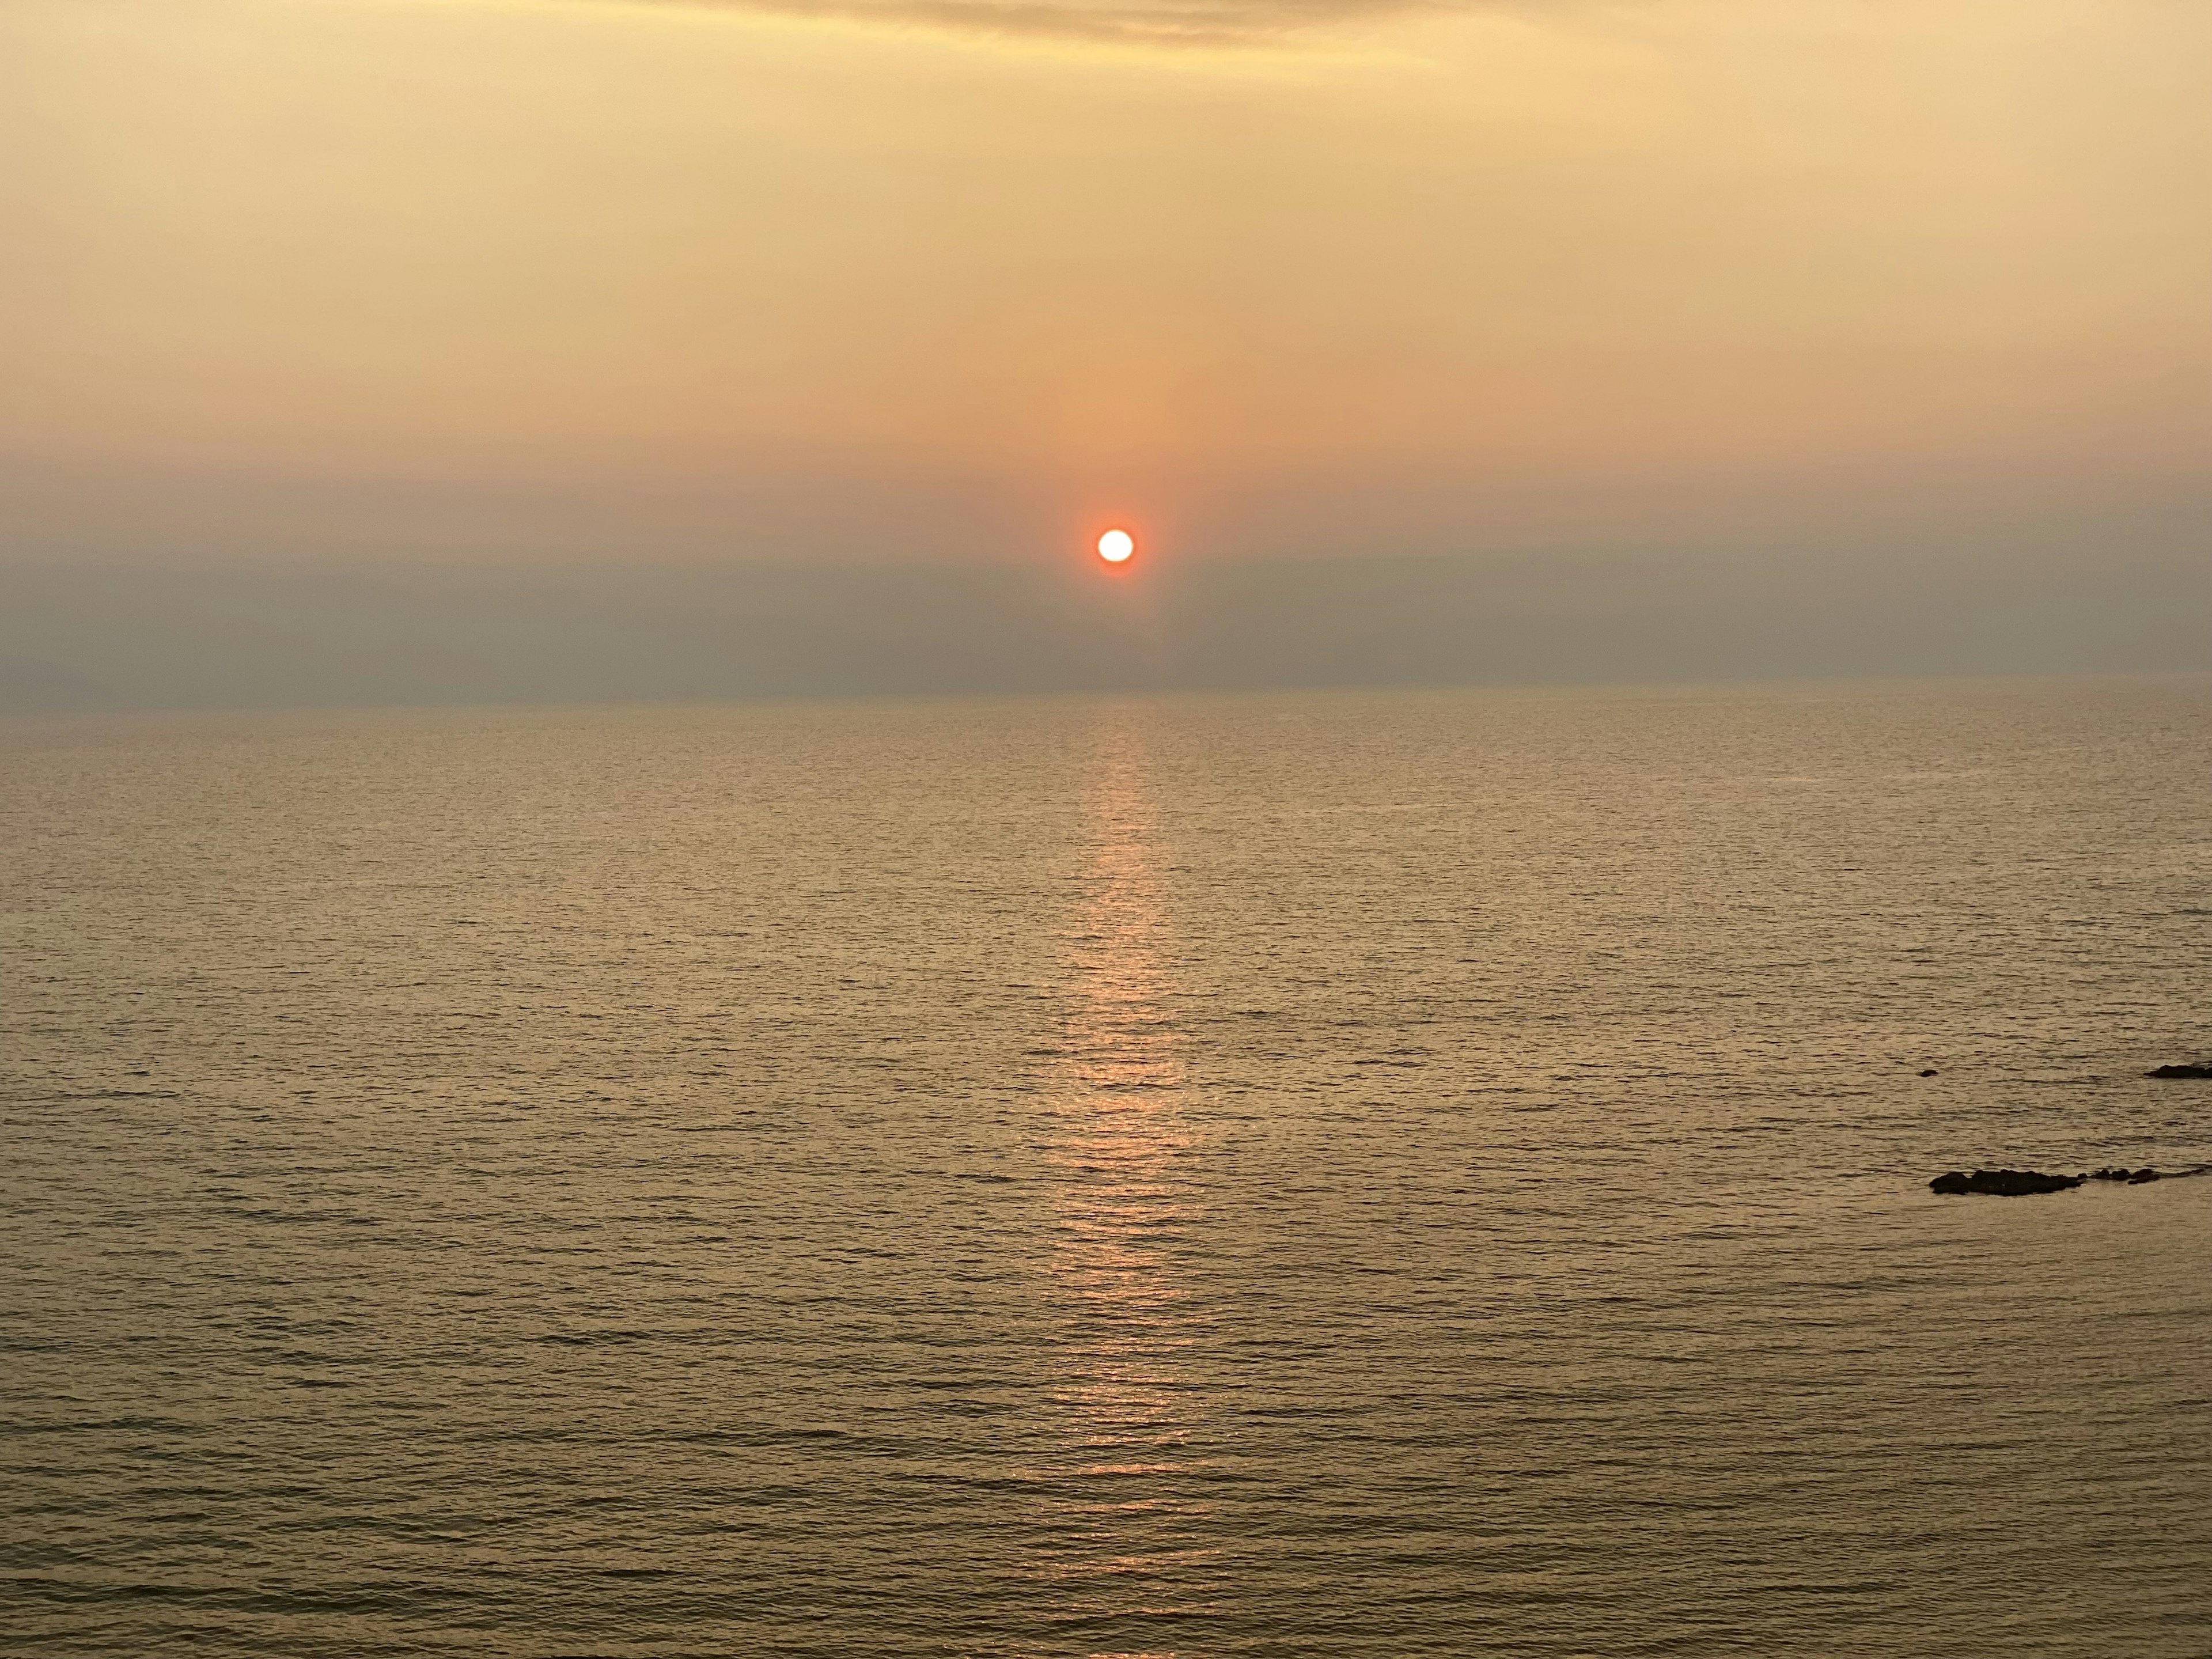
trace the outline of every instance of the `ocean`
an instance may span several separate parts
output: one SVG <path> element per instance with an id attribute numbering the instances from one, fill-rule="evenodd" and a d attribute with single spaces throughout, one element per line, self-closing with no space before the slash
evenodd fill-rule
<path id="1" fill-rule="evenodd" d="M 0 1640 L 12 1654 L 386 1656 L 2171 1656 L 2212 1654 L 2212 1178 L 2003 1199 L 1931 1194 L 1945 1170 L 2212 1162 L 2212 1083 L 2146 1079 L 2160 1062 L 2212 1058 L 2212 681 L 2142 679 L 21 718 L 0 724 Z"/>

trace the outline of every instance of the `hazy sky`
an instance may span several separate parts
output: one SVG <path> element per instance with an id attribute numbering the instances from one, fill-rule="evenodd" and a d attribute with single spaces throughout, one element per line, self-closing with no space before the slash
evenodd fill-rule
<path id="1" fill-rule="evenodd" d="M 1154 561 L 1484 555 L 1726 544 L 1831 561 L 1928 538 L 1991 562 L 2055 521 L 2121 565 L 2203 539 L 2212 409 L 2212 13 L 2203 0 L 5 0 L 0 6 L 0 555 L 12 560 L 947 561 L 1051 564 L 1112 518 L 1137 526 Z"/>

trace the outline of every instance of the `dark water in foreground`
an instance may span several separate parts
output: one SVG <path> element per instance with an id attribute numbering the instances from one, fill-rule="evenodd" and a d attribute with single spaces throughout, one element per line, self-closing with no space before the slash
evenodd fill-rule
<path id="1" fill-rule="evenodd" d="M 233 1655 L 2207 1655 L 2212 1644 L 2212 1178 L 2014 1200 L 1932 1198 L 1928 1177 L 1978 1160 L 2064 1169 L 2212 1160 L 2212 1085 L 2146 1081 L 2150 1064 L 2212 1056 L 2212 687 L 2203 681 L 46 720 L 1 724 L 0 1637 L 10 1652 Z"/>

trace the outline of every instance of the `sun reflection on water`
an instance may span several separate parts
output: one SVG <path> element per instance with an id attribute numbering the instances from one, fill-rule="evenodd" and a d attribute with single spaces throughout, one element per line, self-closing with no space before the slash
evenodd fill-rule
<path id="1" fill-rule="evenodd" d="M 1154 1619 L 1188 1617 L 1206 1604 L 1201 1448 L 1196 1443 L 1202 1405 L 1188 1364 L 1200 1324 L 1184 1255 L 1195 1218 L 1189 1163 L 1198 1140 L 1182 1108 L 1186 1057 L 1173 1012 L 1173 944 L 1163 891 L 1156 817 L 1146 782 L 1142 732 L 1134 712 L 1122 711 L 1101 730 L 1085 806 L 1091 839 L 1077 911 L 1065 938 L 1065 1016 L 1047 1164 L 1056 1177 L 1056 1215 L 1048 1276 L 1060 1319 L 1053 1395 L 1060 1451 L 1052 1486 L 1063 1547 L 1045 1567 L 1068 1614 L 1112 1622 L 1133 1653 Z"/>

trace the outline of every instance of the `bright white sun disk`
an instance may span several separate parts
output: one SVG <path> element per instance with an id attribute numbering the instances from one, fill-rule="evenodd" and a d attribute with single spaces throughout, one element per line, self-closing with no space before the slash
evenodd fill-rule
<path id="1" fill-rule="evenodd" d="M 1120 563 L 1127 561 L 1133 556 L 1134 550 L 1133 538 L 1127 532 L 1119 528 L 1109 530 L 1101 536 L 1097 544 L 1097 551 L 1102 558 L 1111 563 Z"/>

